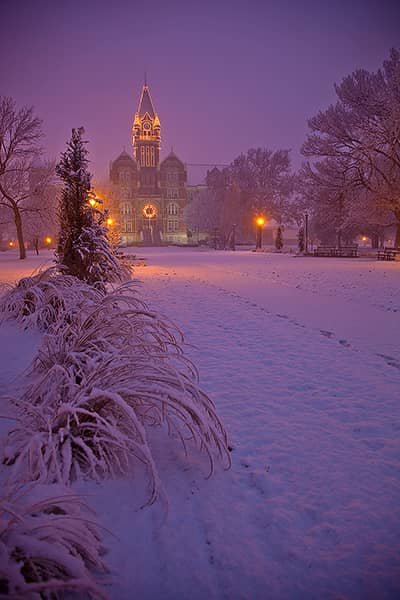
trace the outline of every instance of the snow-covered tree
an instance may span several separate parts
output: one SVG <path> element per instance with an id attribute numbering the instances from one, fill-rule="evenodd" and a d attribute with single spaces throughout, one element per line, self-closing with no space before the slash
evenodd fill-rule
<path id="1" fill-rule="evenodd" d="M 19 247 L 20 259 L 26 258 L 22 220 L 23 214 L 29 210 L 30 186 L 30 177 L 36 158 L 40 154 L 39 141 L 42 135 L 41 122 L 38 118 L 34 117 L 32 107 L 24 107 L 18 110 L 13 100 L 8 97 L 0 97 L 0 207 L 4 207 L 13 216 Z"/>
<path id="2" fill-rule="evenodd" d="M 210 233 L 214 228 L 220 226 L 216 202 L 213 194 L 210 189 L 203 189 L 194 194 L 192 198 L 185 208 L 185 220 L 192 231 L 198 231 Z"/>
<path id="3" fill-rule="evenodd" d="M 60 230 L 57 251 L 57 264 L 68 273 L 90 284 L 104 285 L 106 281 L 114 281 L 122 279 L 124 275 L 117 257 L 113 253 L 108 238 L 108 229 L 103 225 L 105 218 L 105 214 L 89 202 L 94 196 L 91 187 L 91 176 L 88 170 L 88 152 L 86 148 L 86 142 L 82 139 L 84 128 L 72 129 L 72 136 L 60 161 L 56 167 L 56 171 L 63 183 L 59 212 Z"/>
<path id="4" fill-rule="evenodd" d="M 373 73 L 361 69 L 344 78 L 341 84 L 335 86 L 338 101 L 326 110 L 320 112 L 308 122 L 311 130 L 303 147 L 303 152 L 307 157 L 326 159 L 337 165 L 345 165 L 347 178 L 355 187 L 367 189 L 369 201 L 375 203 L 380 214 L 390 213 L 396 228 L 396 246 L 400 246 L 400 104 L 400 51 L 392 49 L 388 60 L 384 61 L 383 68 Z"/>
<path id="5" fill-rule="evenodd" d="M 280 223 L 293 219 L 292 193 L 293 189 L 293 177 L 290 171 L 290 161 L 289 150 L 283 150 L 273 151 L 266 148 L 249 149 L 248 154 L 242 154 L 234 160 L 230 167 L 230 180 L 235 183 L 241 193 L 242 201 L 246 207 L 247 212 L 253 216 L 259 214 L 264 214 Z"/>
<path id="6" fill-rule="evenodd" d="M 358 232 L 355 222 L 352 207 L 358 200 L 358 190 L 351 177 L 346 160 L 337 158 L 333 159 L 327 158 L 311 165 L 307 163 L 303 165 L 299 177 L 301 193 L 306 196 L 308 206 L 313 216 L 313 225 L 319 238 L 325 243 L 336 243 L 340 248 L 342 241 L 351 242 Z"/>

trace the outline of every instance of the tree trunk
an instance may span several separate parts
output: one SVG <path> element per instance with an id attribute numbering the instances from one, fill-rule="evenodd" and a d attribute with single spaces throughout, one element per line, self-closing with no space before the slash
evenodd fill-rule
<path id="1" fill-rule="evenodd" d="M 20 213 L 18 207 L 14 207 L 14 220 L 16 228 L 17 236 L 19 247 L 19 258 L 21 259 L 25 259 L 26 257 L 26 251 L 24 243 L 22 225 L 22 221 Z"/>
<path id="2" fill-rule="evenodd" d="M 396 247 L 394 248 L 400 248 L 400 218 L 398 218 L 396 225 L 395 242 L 394 246 Z"/>
<path id="3" fill-rule="evenodd" d="M 34 246 L 36 254 L 37 255 L 39 255 L 39 238 L 37 237 L 35 237 L 33 241 Z"/>

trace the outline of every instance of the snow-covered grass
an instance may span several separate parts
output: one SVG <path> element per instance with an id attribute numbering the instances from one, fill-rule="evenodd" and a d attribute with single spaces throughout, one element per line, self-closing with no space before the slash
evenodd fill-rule
<path id="1" fill-rule="evenodd" d="M 199 367 L 201 387 L 210 395 L 226 427 L 232 448 L 232 470 L 217 469 L 213 478 L 206 479 L 208 465 L 201 454 L 191 454 L 189 461 L 179 444 L 168 444 L 159 429 L 148 431 L 149 442 L 169 500 L 168 509 L 162 500 L 144 509 L 140 469 L 133 480 L 128 476 L 102 484 L 76 483 L 72 489 L 90 495 L 90 503 L 102 517 L 102 523 L 117 536 L 107 539 L 109 565 L 120 575 L 108 592 L 114 600 L 143 599 L 298 599 L 337 598 L 394 600 L 400 596 L 400 484 L 399 480 L 400 446 L 400 351 L 398 343 L 400 263 L 379 262 L 372 259 L 319 259 L 285 255 L 175 248 L 131 250 L 147 258 L 145 267 L 137 267 L 136 274 L 143 282 L 142 294 L 152 310 L 166 314 L 186 334 L 186 354 Z M 8 323 L 0 328 L 7 385 L 12 389 L 12 375 L 19 375 L 14 349 L 8 361 L 9 338 L 18 339 L 22 352 L 20 368 L 26 366 L 26 343 L 33 343 L 30 331 L 22 333 Z M 3 278 L 12 279 L 12 261 L 8 261 Z"/>
<path id="2" fill-rule="evenodd" d="M 96 570 L 98 575 L 106 573 L 107 569 L 102 559 L 103 551 L 99 530 L 92 512 L 78 496 L 59 486 L 30 486 L 22 489 L 14 488 L 7 491 L 0 500 L 0 596 L 10 598 L 42 599 L 55 600 L 64 596 L 65 591 L 72 597 L 106 599 L 105 595 L 92 576 L 91 571 Z"/>
<path id="3" fill-rule="evenodd" d="M 197 374 L 192 364 L 185 358 L 174 330 L 154 313 L 138 298 L 135 284 L 130 282 L 105 294 L 72 277 L 67 277 L 49 270 L 32 277 L 24 278 L 4 295 L 0 305 L 2 319 L 14 318 L 25 327 L 35 325 L 47 333 L 29 372 L 30 383 L 21 397 L 12 401 L 18 410 L 18 425 L 10 432 L 4 452 L 5 464 L 13 465 L 12 476 L 14 481 L 33 481 L 69 483 L 84 474 L 97 479 L 128 472 L 133 456 L 148 466 L 151 484 L 150 503 L 156 499 L 161 484 L 147 439 L 146 426 L 167 426 L 169 434 L 179 437 L 186 451 L 188 439 L 192 439 L 209 456 L 211 473 L 213 471 L 213 448 L 229 464 L 226 434 L 210 400 L 197 386 Z"/>

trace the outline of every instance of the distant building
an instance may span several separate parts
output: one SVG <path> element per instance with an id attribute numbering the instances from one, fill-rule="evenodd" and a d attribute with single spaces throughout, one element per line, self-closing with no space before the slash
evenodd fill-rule
<path id="1" fill-rule="evenodd" d="M 133 157 L 124 150 L 110 165 L 111 198 L 110 207 L 115 226 L 119 228 L 122 245 L 138 244 L 188 243 L 187 227 L 184 221 L 184 209 L 187 202 L 187 173 L 184 163 L 172 152 L 160 163 L 161 124 L 153 104 L 148 86 L 146 83 L 142 89 L 138 109 L 134 117 L 133 128 Z"/>

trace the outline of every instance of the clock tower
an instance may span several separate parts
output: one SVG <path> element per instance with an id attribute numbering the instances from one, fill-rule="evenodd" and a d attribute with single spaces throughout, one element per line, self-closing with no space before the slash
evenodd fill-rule
<path id="1" fill-rule="evenodd" d="M 184 209 L 187 203 L 186 186 L 187 179 L 186 166 L 172 151 L 160 162 L 161 129 L 160 122 L 154 106 L 146 80 L 142 88 L 138 108 L 135 114 L 132 127 L 133 157 L 124 151 L 110 164 L 110 179 L 112 186 L 112 201 L 115 208 L 112 214 L 115 229 L 120 231 L 122 245 L 141 244 L 159 245 L 169 243 L 188 243 L 187 226 L 184 219 Z"/>
<path id="2" fill-rule="evenodd" d="M 158 169 L 160 157 L 160 144 L 161 140 L 160 129 L 160 122 L 157 113 L 155 112 L 149 89 L 146 82 L 143 86 L 137 112 L 135 114 L 133 126 L 133 146 L 134 158 L 140 170 L 145 170 L 147 176 Z M 145 177 L 143 181 L 144 185 L 153 178 Z"/>

